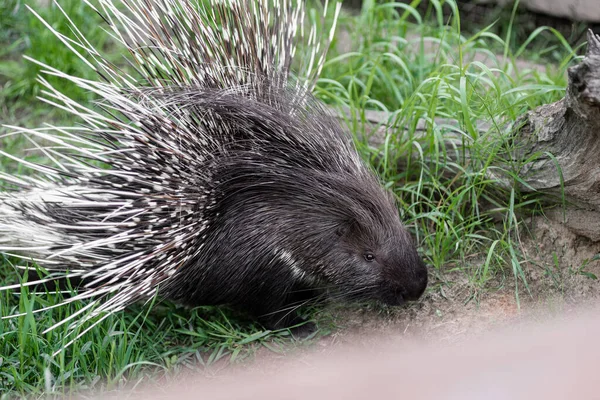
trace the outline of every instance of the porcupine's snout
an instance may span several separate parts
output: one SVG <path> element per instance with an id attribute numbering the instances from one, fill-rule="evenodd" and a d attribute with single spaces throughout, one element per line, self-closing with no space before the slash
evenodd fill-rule
<path id="1" fill-rule="evenodd" d="M 382 302 L 388 305 L 396 306 L 401 305 L 408 301 L 416 301 L 423 295 L 428 283 L 428 272 L 425 264 L 418 254 L 415 249 L 410 255 L 404 254 L 403 258 L 393 262 L 388 262 L 384 274 L 385 279 L 380 290 Z"/>
<path id="2" fill-rule="evenodd" d="M 409 284 L 407 284 L 402 293 L 404 300 L 409 301 L 413 301 L 417 300 L 421 297 L 425 290 L 427 286 L 428 280 L 428 274 L 427 269 L 423 261 L 419 259 L 416 267 L 414 273 L 413 279 L 409 280 Z"/>

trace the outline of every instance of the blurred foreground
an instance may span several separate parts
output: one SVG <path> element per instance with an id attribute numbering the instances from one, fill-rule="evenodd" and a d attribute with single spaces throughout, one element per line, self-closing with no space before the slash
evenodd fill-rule
<path id="1" fill-rule="evenodd" d="M 400 399 L 563 399 L 569 398 L 586 399 L 598 398 L 596 365 L 600 356 L 596 343 L 600 333 L 599 306 L 595 305 L 558 318 L 539 323 L 525 323 L 491 332 L 478 339 L 466 339 L 456 344 L 447 346 L 405 341 L 401 345 L 382 342 L 380 346 L 369 348 L 338 347 L 329 354 L 312 354 L 299 362 L 291 357 L 276 367 L 265 370 L 237 371 L 220 378 L 187 375 L 172 381 L 136 390 L 127 394 L 119 393 L 101 398 L 178 399 L 341 399 L 373 399 L 377 398 Z"/>

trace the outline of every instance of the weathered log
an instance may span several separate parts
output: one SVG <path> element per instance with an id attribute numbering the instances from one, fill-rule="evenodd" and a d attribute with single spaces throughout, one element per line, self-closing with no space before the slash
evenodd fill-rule
<path id="1" fill-rule="evenodd" d="M 523 192 L 540 192 L 566 200 L 566 208 L 550 210 L 547 214 L 550 218 L 559 220 L 576 233 L 596 241 L 600 241 L 600 65 L 600 38 L 589 31 L 588 36 L 588 48 L 586 56 L 580 64 L 569 68 L 568 75 L 569 82 L 565 98 L 555 103 L 541 106 L 523 115 L 515 126 L 520 127 L 514 133 L 513 139 L 517 149 L 517 157 L 523 160 L 533 154 L 541 154 L 536 160 L 524 166 L 520 174 L 526 183 L 519 188 Z"/>

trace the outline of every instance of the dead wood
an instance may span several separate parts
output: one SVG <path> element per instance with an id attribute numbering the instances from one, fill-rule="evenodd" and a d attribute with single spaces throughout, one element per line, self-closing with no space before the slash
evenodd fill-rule
<path id="1" fill-rule="evenodd" d="M 600 38 L 590 31 L 588 35 L 588 49 L 585 57 L 580 64 L 569 68 L 568 75 L 569 81 L 565 97 L 557 102 L 539 107 L 523 115 L 515 126 L 519 127 L 513 138 L 518 152 L 517 156 L 524 159 L 534 154 L 541 154 L 536 160 L 524 166 L 520 175 L 528 185 L 521 185 L 520 190 L 524 192 L 537 192 L 551 195 L 556 199 L 564 199 L 567 207 L 550 210 L 548 216 L 560 221 L 576 233 L 596 241 L 600 240 L 600 66 Z"/>

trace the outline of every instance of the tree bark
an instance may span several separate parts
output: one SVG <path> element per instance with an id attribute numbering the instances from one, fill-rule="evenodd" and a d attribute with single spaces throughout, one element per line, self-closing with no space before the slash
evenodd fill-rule
<path id="1" fill-rule="evenodd" d="M 526 183 L 519 188 L 522 192 L 539 192 L 551 195 L 560 201 L 564 199 L 566 207 L 549 210 L 548 216 L 561 222 L 576 233 L 595 241 L 600 241 L 600 45 L 600 38 L 589 30 L 587 54 L 581 63 L 568 69 L 569 81 L 565 97 L 556 103 L 541 106 L 525 114 L 517 121 L 513 139 L 517 149 L 517 157 L 524 159 L 536 153 L 541 154 L 536 160 L 524 166 L 520 175 Z"/>

